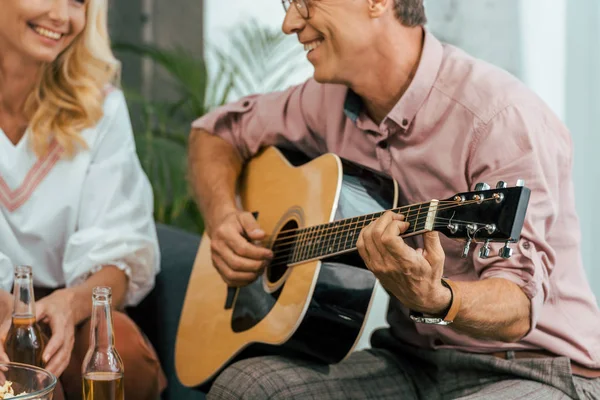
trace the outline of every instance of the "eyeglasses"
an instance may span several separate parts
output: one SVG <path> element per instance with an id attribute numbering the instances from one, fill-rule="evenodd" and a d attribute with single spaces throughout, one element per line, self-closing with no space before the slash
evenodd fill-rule
<path id="1" fill-rule="evenodd" d="M 282 4 L 286 13 L 290 7 L 293 2 L 297 10 L 302 17 L 302 18 L 307 19 L 309 18 L 308 0 L 282 0 Z"/>

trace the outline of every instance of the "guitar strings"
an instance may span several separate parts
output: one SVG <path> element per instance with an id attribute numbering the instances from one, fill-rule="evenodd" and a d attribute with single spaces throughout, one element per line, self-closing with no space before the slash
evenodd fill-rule
<path id="1" fill-rule="evenodd" d="M 314 226 L 316 227 L 321 226 L 325 226 L 330 224 L 337 223 L 341 224 L 347 221 L 351 223 L 355 223 L 359 221 L 352 222 L 353 219 L 358 218 L 367 217 L 371 216 L 376 215 L 376 217 L 371 217 L 371 221 L 378 218 L 386 212 L 388 211 L 397 212 L 395 211 L 401 212 L 405 209 L 408 209 L 409 213 L 412 211 L 411 208 L 416 208 L 418 205 L 419 209 L 424 205 L 430 206 L 431 202 L 427 202 L 417 203 L 410 205 L 374 213 L 355 217 L 347 218 L 336 221 Z M 294 228 L 280 231 L 279 234 L 280 238 L 282 236 L 287 237 L 283 234 L 290 232 L 294 233 L 300 230 L 309 229 L 315 227 L 308 227 L 306 228 Z M 439 201 L 438 204 L 458 205 L 453 201 L 449 201 Z M 471 204 L 475 200 L 471 200 L 467 203 Z M 264 239 L 268 240 L 272 236 L 268 236 Z"/>
<path id="2" fill-rule="evenodd" d="M 362 216 L 358 217 L 344 219 L 327 224 L 317 225 L 313 227 L 301 228 L 296 228 L 279 232 L 292 233 L 291 235 L 278 235 L 278 238 L 272 243 L 272 247 L 285 245 L 289 243 L 297 243 L 293 240 L 288 242 L 278 243 L 282 240 L 295 239 L 304 235 L 309 235 L 315 232 L 309 232 L 309 229 L 313 229 L 320 226 L 326 227 L 328 225 L 337 223 L 338 225 L 334 227 L 325 228 L 323 232 L 319 232 L 319 236 L 324 239 L 328 237 L 335 236 L 352 230 L 357 228 L 359 224 L 363 224 L 363 228 L 368 223 L 372 222 L 380 218 L 384 212 L 377 216 L 368 218 L 364 220 L 352 221 L 355 218 L 362 218 Z M 447 206 L 436 207 L 436 212 L 463 206 L 479 202 L 477 199 L 459 204 L 451 202 Z M 408 222 L 413 222 L 418 223 L 421 218 L 428 219 L 429 208 L 421 212 L 417 211 L 417 217 L 408 214 Z M 456 219 L 452 219 L 453 221 L 468 224 L 474 223 L 471 221 L 465 221 Z M 338 227 L 349 228 L 343 230 L 334 232 Z M 269 239 L 267 238 L 262 241 L 266 245 Z M 485 201 L 496 200 L 492 198 L 481 200 Z M 388 211 L 394 211 L 398 209 L 392 209 Z M 416 218 L 415 222 L 410 218 Z M 431 203 L 421 203 L 429 205 Z M 343 221 L 349 221 L 343 223 Z"/>
<path id="3" fill-rule="evenodd" d="M 355 226 L 351 226 L 346 229 L 336 231 L 332 231 L 337 228 L 326 228 L 332 232 L 318 232 L 319 235 L 311 237 L 310 235 L 317 232 L 307 232 L 292 236 L 292 237 L 279 238 L 274 242 L 272 247 L 300 244 L 304 242 L 311 242 L 318 237 L 321 242 L 332 237 L 335 239 L 339 235 L 347 233 L 358 228 L 362 229 L 366 226 L 359 227 L 359 224 L 366 221 L 355 222 Z M 472 221 L 467 221 L 450 218 L 435 217 L 435 221 L 457 222 L 465 225 L 474 224 L 483 225 Z M 430 216 L 423 214 L 425 215 L 418 216 L 414 219 L 404 220 L 410 223 L 409 229 L 413 228 L 414 225 L 423 222 L 424 226 L 426 222 L 421 220 L 427 220 Z M 301 236 L 300 240 L 290 240 L 285 242 L 279 243 L 280 239 L 294 239 Z M 407 232 L 410 233 L 414 233 L 418 229 L 413 229 L 413 232 Z M 368 222 L 376 221 L 374 219 Z M 304 238 L 301 237 L 306 234 Z"/>
<path id="4" fill-rule="evenodd" d="M 335 243 L 336 237 L 340 234 L 352 231 L 352 229 L 348 229 L 335 234 L 328 234 L 328 238 L 334 237 L 333 243 L 327 243 L 323 237 L 319 237 L 318 247 L 314 247 L 315 243 L 310 239 L 297 241 L 294 240 L 282 243 L 275 242 L 273 249 L 278 254 L 286 250 L 295 251 L 297 246 L 314 246 L 311 248 L 306 248 L 299 250 L 298 254 L 301 258 L 305 254 L 314 252 L 318 253 L 330 247 L 338 247 L 342 244 L 341 240 L 339 243 Z M 425 228 L 427 216 L 421 216 L 418 220 L 412 221 L 413 223 L 409 228 L 413 232 L 406 232 L 406 234 L 412 234 Z M 475 223 L 468 221 L 459 221 L 454 219 L 435 217 L 434 228 L 447 227 L 446 222 L 462 222 L 466 224 Z M 344 248 L 340 248 L 339 251 L 347 250 L 345 247 L 348 243 L 358 239 L 358 235 L 361 231 L 358 231 L 345 239 L 343 244 Z M 290 251 L 286 254 L 289 255 Z"/>
<path id="5" fill-rule="evenodd" d="M 270 262 L 285 259 L 286 263 L 291 262 L 294 256 L 290 257 L 293 253 L 297 251 L 299 245 L 305 244 L 309 246 L 299 250 L 297 254 L 298 258 L 302 258 L 309 254 L 316 253 L 319 255 L 317 259 L 330 254 L 321 255 L 319 253 L 328 248 L 331 255 L 332 254 L 338 253 L 330 249 L 342 245 L 341 241 L 335 244 L 335 237 L 341 233 L 351 231 L 347 230 L 345 231 L 337 232 L 336 235 L 329 235 L 334 237 L 334 243 L 321 242 L 316 246 L 310 249 L 310 244 L 306 243 L 291 241 L 273 247 L 276 255 Z M 414 221 L 413 231 L 403 235 L 404 236 L 425 229 L 427 216 L 426 213 Z M 338 252 L 344 252 L 355 248 L 355 243 L 358 238 L 353 234 L 350 241 L 351 247 L 346 248 L 350 236 L 344 240 L 344 245 L 338 249 Z M 461 222 L 450 218 L 446 218 L 436 217 L 434 223 L 434 228 L 446 227 L 448 225 L 440 222 L 445 221 Z M 483 225 L 470 221 L 461 221 L 468 224 Z M 292 262 L 298 263 L 301 260 Z M 316 258 L 311 256 L 309 259 Z"/>
<path id="6" fill-rule="evenodd" d="M 316 232 L 315 228 L 329 226 L 327 225 L 338 224 L 324 229 L 324 232 L 319 232 L 320 235 L 329 235 L 334 236 L 356 228 L 359 224 L 363 224 L 363 228 L 368 223 L 375 221 L 385 213 L 385 211 L 381 213 L 376 213 L 375 217 L 370 217 L 363 220 L 352 221 L 352 219 L 365 217 L 367 216 L 362 216 L 340 220 L 325 224 L 304 228 L 297 228 L 281 231 L 285 233 L 291 232 L 293 235 L 282 235 L 280 234 L 273 244 L 284 239 L 294 239 L 299 236 L 306 235 Z M 473 203 L 478 201 L 474 200 L 467 203 L 457 204 L 453 203 L 453 205 L 448 207 L 437 207 L 436 211 L 442 211 L 456 207 Z M 421 211 L 416 211 L 417 218 L 428 218 L 429 209 Z M 351 228 L 337 232 L 333 232 L 333 230 L 337 229 L 341 226 L 345 228 L 349 226 Z M 411 218 L 416 218 L 410 215 L 410 209 L 409 212 L 406 216 L 408 222 L 411 222 Z M 471 221 L 465 221 L 456 219 L 455 222 L 472 223 Z M 262 241 L 264 245 L 268 241 L 268 239 Z M 310 229 L 315 229 L 312 233 Z M 395 209 L 391 209 L 390 211 L 395 211 Z"/>
<path id="7" fill-rule="evenodd" d="M 268 266 L 271 267 L 280 267 L 282 266 L 289 267 L 289 264 L 296 264 L 303 263 L 311 261 L 319 260 L 325 257 L 331 256 L 330 254 L 320 255 L 305 259 L 294 262 L 291 262 L 289 255 L 293 253 L 293 251 L 281 256 L 281 255 L 274 258 Z M 340 253 L 354 250 L 357 247 L 355 245 L 352 247 L 340 250 Z M 445 226 L 445 224 L 434 224 L 434 227 L 441 227 Z M 418 229 L 424 229 L 425 224 Z"/>

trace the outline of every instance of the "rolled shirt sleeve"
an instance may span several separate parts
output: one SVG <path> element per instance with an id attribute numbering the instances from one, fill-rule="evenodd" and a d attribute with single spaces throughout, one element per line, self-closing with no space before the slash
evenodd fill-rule
<path id="1" fill-rule="evenodd" d="M 125 304 L 129 306 L 138 304 L 154 286 L 155 276 L 159 271 L 159 248 L 153 216 L 153 193 L 148 179 L 141 167 L 137 154 L 131 125 L 124 96 L 121 91 L 114 91 L 108 96 L 105 107 L 105 116 L 98 126 L 99 132 L 92 150 L 92 160 L 83 185 L 76 232 L 69 238 L 64 255 L 63 269 L 67 286 L 77 285 L 104 266 L 111 265 L 117 266 L 127 274 L 129 283 Z"/>
<path id="2" fill-rule="evenodd" d="M 308 79 L 305 83 L 291 87 L 284 91 L 249 96 L 242 98 L 237 101 L 220 107 L 193 122 L 191 127 L 204 130 L 224 139 L 234 146 L 244 161 L 255 155 L 264 146 L 278 146 L 299 150 L 309 155 L 315 156 L 325 151 L 325 143 L 320 135 L 326 128 L 326 121 L 319 109 L 321 104 L 326 104 L 323 99 L 325 95 L 324 86 L 317 83 L 312 79 Z"/>
<path id="3" fill-rule="evenodd" d="M 473 144 L 469 166 L 470 185 L 472 189 L 477 182 L 487 182 L 491 184 L 501 180 L 513 187 L 518 179 L 524 179 L 525 186 L 532 190 L 520 241 L 512 245 L 513 255 L 508 259 L 493 257 L 481 260 L 474 251 L 473 263 L 480 279 L 504 278 L 518 285 L 531 301 L 531 330 L 536 326 L 542 306 L 551 296 L 550 276 L 557 262 L 556 250 L 551 244 L 552 239 L 551 235 L 562 230 L 556 228 L 559 213 L 572 211 L 559 209 L 560 196 L 573 192 L 568 188 L 562 187 L 564 182 L 570 182 L 566 175 L 570 173 L 572 160 L 571 140 L 566 129 L 559 120 L 548 121 L 548 114 L 534 108 L 520 107 L 508 107 L 499 113 L 487 124 L 481 126 Z M 492 251 L 496 254 L 503 244 L 492 244 Z M 575 246 L 576 238 L 572 238 Z"/>

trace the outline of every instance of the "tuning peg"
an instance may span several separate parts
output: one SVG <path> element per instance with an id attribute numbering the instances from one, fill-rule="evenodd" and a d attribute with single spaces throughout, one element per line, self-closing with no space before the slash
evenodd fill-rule
<path id="1" fill-rule="evenodd" d="M 518 187 L 524 187 L 525 185 L 525 180 L 523 179 L 518 179 L 516 185 Z"/>
<path id="2" fill-rule="evenodd" d="M 470 246 L 472 242 L 473 241 L 469 238 L 465 244 L 461 257 L 462 258 L 466 258 L 468 257 L 469 249 L 470 251 Z"/>
<path id="3" fill-rule="evenodd" d="M 490 188 L 490 186 L 486 183 L 477 183 L 475 187 L 475 191 L 482 191 L 489 190 Z"/>
<path id="4" fill-rule="evenodd" d="M 507 183 L 503 181 L 498 181 L 496 185 L 496 189 L 504 189 L 508 187 Z"/>
<path id="5" fill-rule="evenodd" d="M 479 257 L 483 259 L 487 259 L 489 256 L 490 252 L 490 248 L 489 243 L 490 245 L 490 240 L 486 240 L 479 252 Z"/>
<path id="6" fill-rule="evenodd" d="M 513 251 L 509 246 L 510 241 L 507 241 L 503 247 L 499 250 L 499 254 L 498 255 L 502 258 L 507 259 L 511 257 L 513 252 Z"/>

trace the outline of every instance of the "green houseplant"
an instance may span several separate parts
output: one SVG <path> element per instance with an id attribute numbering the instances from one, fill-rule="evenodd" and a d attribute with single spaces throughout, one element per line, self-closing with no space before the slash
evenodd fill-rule
<path id="1" fill-rule="evenodd" d="M 302 61 L 300 48 L 294 40 L 285 36 L 278 30 L 263 27 L 254 21 L 250 21 L 230 32 L 226 45 L 208 45 L 204 58 L 197 58 L 180 49 L 162 49 L 152 45 L 138 45 L 127 43 L 115 43 L 113 47 L 116 51 L 132 53 L 149 59 L 168 74 L 176 91 L 175 99 L 169 101 L 148 99 L 131 90 L 125 90 L 129 104 L 138 106 L 140 117 L 135 132 L 137 148 L 142 165 L 150 180 L 154 191 L 156 221 L 197 233 L 203 232 L 202 218 L 195 205 L 187 180 L 187 142 L 191 122 L 222 104 L 246 95 L 284 89 Z"/>

